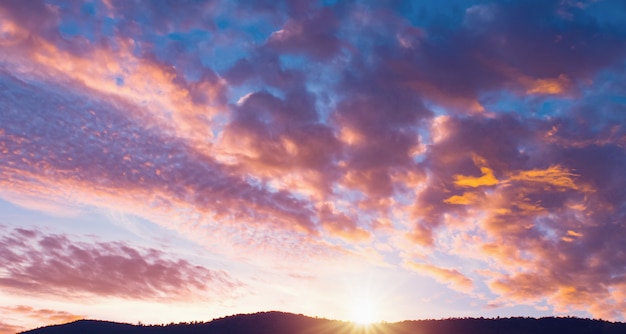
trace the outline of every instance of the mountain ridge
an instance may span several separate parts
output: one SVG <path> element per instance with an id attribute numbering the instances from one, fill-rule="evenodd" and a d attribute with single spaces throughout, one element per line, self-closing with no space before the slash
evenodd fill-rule
<path id="1" fill-rule="evenodd" d="M 367 326 L 361 326 L 345 321 L 333 320 L 277 311 L 269 311 L 247 314 L 240 314 L 219 318 L 206 322 L 197 322 L 162 325 L 137 325 L 107 321 L 85 319 L 63 324 L 48 326 L 22 332 L 20 334 L 68 334 L 81 333 L 100 334 L 109 333 L 132 334 L 208 334 L 255 333 L 259 334 L 272 333 L 276 334 L 285 333 L 321 334 L 326 333 L 375 333 L 468 334 L 531 334 L 565 333 L 572 334 L 609 334 L 626 333 L 626 323 L 570 317 L 546 317 L 540 318 L 520 317 L 498 318 L 458 318 L 418 320 L 408 320 L 391 323 L 377 323 Z"/>

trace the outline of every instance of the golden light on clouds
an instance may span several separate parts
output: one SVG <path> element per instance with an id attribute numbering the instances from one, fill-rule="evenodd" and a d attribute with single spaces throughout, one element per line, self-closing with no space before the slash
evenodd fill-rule
<path id="1" fill-rule="evenodd" d="M 491 1 L 462 0 L 452 6 L 446 1 L 269 1 L 252 5 L 249 1 L 203 0 L 189 2 L 100 0 L 79 1 L 0 1 L 0 309 L 12 315 L 3 328 L 28 328 L 73 319 L 74 314 L 125 322 L 191 321 L 257 311 L 276 310 L 364 323 L 427 317 L 567 314 L 624 320 L 626 287 L 618 278 L 626 276 L 624 247 L 626 190 L 625 34 L 613 26 L 622 8 L 612 1 Z M 368 280 L 373 271 L 391 276 L 386 280 Z M 162 301 L 177 302 L 170 311 Z"/>

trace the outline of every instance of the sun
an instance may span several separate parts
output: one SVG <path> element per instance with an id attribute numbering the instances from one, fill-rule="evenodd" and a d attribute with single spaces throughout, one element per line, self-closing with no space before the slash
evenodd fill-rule
<path id="1" fill-rule="evenodd" d="M 360 326 L 368 326 L 377 321 L 378 316 L 376 306 L 370 299 L 361 298 L 354 301 L 350 313 L 350 320 L 354 323 Z"/>

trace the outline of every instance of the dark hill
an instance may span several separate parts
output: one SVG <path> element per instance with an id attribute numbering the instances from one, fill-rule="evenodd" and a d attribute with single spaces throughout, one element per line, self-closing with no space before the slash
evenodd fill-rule
<path id="1" fill-rule="evenodd" d="M 143 326 L 91 320 L 82 320 L 66 324 L 45 327 L 25 332 L 29 334 L 75 334 L 79 333 L 102 334 L 108 333 L 131 334 L 242 334 L 250 333 L 261 334 L 301 333 L 305 334 L 332 333 L 384 333 L 457 334 L 553 334 L 557 333 L 580 334 L 626 334 L 626 323 L 613 323 L 605 321 L 574 318 L 520 318 L 480 319 L 467 318 L 461 319 L 406 321 L 395 323 L 378 324 L 368 327 L 358 327 L 346 322 L 315 318 L 287 313 L 275 312 L 265 312 L 253 314 L 231 316 L 204 323 L 186 323 L 161 326 Z"/>

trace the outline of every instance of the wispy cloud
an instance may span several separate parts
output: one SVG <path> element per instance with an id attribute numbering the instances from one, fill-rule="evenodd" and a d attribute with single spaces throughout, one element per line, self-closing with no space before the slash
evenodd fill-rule
<path id="1" fill-rule="evenodd" d="M 16 228 L 0 239 L 2 258 L 0 264 L 3 274 L 0 278 L 0 283 L 5 291 L 22 295 L 53 296 L 60 298 L 87 298 L 96 296 L 105 297 L 109 296 L 134 299 L 175 300 L 208 299 L 229 295 L 241 284 L 224 271 L 210 269 L 189 263 L 185 260 L 168 257 L 165 253 L 152 249 L 136 249 L 122 242 L 93 242 L 75 241 L 64 235 L 46 234 L 32 230 Z"/>

